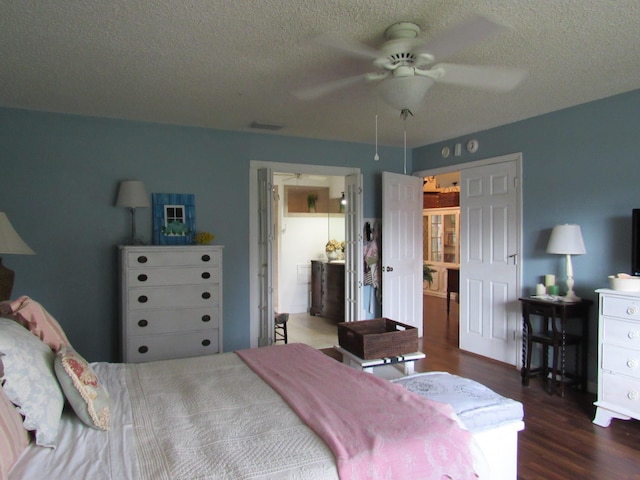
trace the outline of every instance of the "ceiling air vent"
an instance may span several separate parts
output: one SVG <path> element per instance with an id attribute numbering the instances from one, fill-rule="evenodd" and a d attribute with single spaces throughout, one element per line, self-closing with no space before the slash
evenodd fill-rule
<path id="1" fill-rule="evenodd" d="M 255 122 L 256 121 L 252 122 L 250 126 L 252 129 L 256 129 L 274 131 L 280 130 L 284 127 L 281 125 L 266 124 Z"/>

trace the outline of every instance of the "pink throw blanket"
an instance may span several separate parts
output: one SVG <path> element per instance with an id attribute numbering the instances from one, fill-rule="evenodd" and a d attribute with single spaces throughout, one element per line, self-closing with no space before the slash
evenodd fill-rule
<path id="1" fill-rule="evenodd" d="M 343 365 L 311 347 L 301 344 L 291 344 L 236 351 L 246 364 L 283 397 L 291 407 L 328 445 L 335 455 L 341 480 L 383 478 L 398 480 L 431 479 L 475 479 L 471 449 L 471 434 L 456 423 L 452 408 L 448 405 L 428 400 L 388 381 Z"/>

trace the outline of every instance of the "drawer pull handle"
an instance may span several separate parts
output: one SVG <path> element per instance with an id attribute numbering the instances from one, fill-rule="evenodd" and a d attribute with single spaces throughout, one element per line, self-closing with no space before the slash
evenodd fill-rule
<path id="1" fill-rule="evenodd" d="M 629 306 L 626 311 L 627 314 L 630 315 L 635 315 L 637 314 L 637 310 L 636 306 Z"/>
<path id="2" fill-rule="evenodd" d="M 202 317 L 202 321 L 205 322 L 209 322 L 211 320 L 211 316 L 209 315 L 203 315 Z"/>
<path id="3" fill-rule="evenodd" d="M 148 301 L 148 297 L 144 295 L 142 295 L 138 297 L 139 304 L 140 303 L 146 303 Z"/>
<path id="4" fill-rule="evenodd" d="M 139 282 L 144 282 L 148 280 L 148 276 L 145 274 L 139 274 L 137 278 Z"/>
<path id="5" fill-rule="evenodd" d="M 147 346 L 141 346 L 138 348 L 138 352 L 142 354 L 147 353 L 149 349 Z"/>
<path id="6" fill-rule="evenodd" d="M 626 362 L 627 367 L 632 368 L 636 368 L 638 364 L 638 361 L 635 359 L 631 359 Z"/>
<path id="7" fill-rule="evenodd" d="M 208 262 L 212 259 L 211 258 L 210 256 L 205 254 L 204 256 L 203 254 L 201 258 L 203 262 Z"/>
<path id="8" fill-rule="evenodd" d="M 137 259 L 138 262 L 143 264 L 146 263 L 147 263 L 148 259 L 146 256 L 139 256 Z"/>
<path id="9" fill-rule="evenodd" d="M 638 399 L 639 397 L 638 392 L 634 391 L 629 391 L 627 395 L 628 399 L 630 400 L 634 400 L 634 401 Z"/>
<path id="10" fill-rule="evenodd" d="M 139 320 L 138 324 L 140 327 L 144 327 L 148 326 L 148 321 L 146 319 L 143 319 Z"/>
<path id="11" fill-rule="evenodd" d="M 630 339 L 634 339 L 639 337 L 640 333 L 638 330 L 631 330 L 630 332 L 629 330 L 628 337 Z"/>
<path id="12" fill-rule="evenodd" d="M 211 276 L 212 275 L 208 272 L 203 272 L 201 276 L 204 279 L 209 279 Z"/>
<path id="13" fill-rule="evenodd" d="M 204 299 L 208 299 L 211 298 L 211 294 L 208 292 L 203 292 L 202 294 L 202 298 Z"/>
<path id="14" fill-rule="evenodd" d="M 205 345 L 205 347 L 210 345 L 211 343 L 212 342 L 208 339 L 206 339 L 201 342 L 204 347 Z"/>

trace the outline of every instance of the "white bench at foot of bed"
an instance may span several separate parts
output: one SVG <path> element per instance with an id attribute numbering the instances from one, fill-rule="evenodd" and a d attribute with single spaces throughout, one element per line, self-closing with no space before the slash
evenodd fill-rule
<path id="1" fill-rule="evenodd" d="M 473 437 L 480 449 L 487 463 L 488 469 L 488 475 L 484 475 L 489 479 L 494 480 L 517 480 L 517 474 L 518 432 L 524 429 L 524 421 L 513 421 L 493 428 L 478 432 L 472 432 Z"/>
<path id="2" fill-rule="evenodd" d="M 518 432 L 524 429 L 522 403 L 501 396 L 479 383 L 469 379 L 443 372 L 428 372 L 393 380 L 413 392 L 439 402 L 450 404 L 466 428 L 470 430 L 486 462 L 487 472 L 481 472 L 481 480 L 517 480 L 517 472 Z"/>

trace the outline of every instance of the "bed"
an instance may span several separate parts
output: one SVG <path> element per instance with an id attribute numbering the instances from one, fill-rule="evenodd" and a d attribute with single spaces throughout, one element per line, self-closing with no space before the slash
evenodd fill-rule
<path id="1" fill-rule="evenodd" d="M 9 480 L 41 478 L 143 479 L 297 479 L 430 478 L 513 478 L 491 474 L 495 460 L 486 455 L 450 405 L 425 398 L 402 386 L 346 366 L 303 344 L 289 344 L 200 357 L 135 364 L 87 363 L 72 349 L 54 318 L 34 306 L 34 312 L 0 319 L 0 352 L 4 373 L 0 399 L 2 450 L 0 457 L 0 474 Z M 21 382 L 15 378 L 16 367 L 32 369 L 38 362 L 46 364 L 42 380 L 29 379 L 27 390 L 54 378 L 64 398 L 56 403 L 45 391 L 26 392 L 37 399 L 14 408 L 14 390 Z M 55 430 L 38 424 L 53 420 Z"/>

